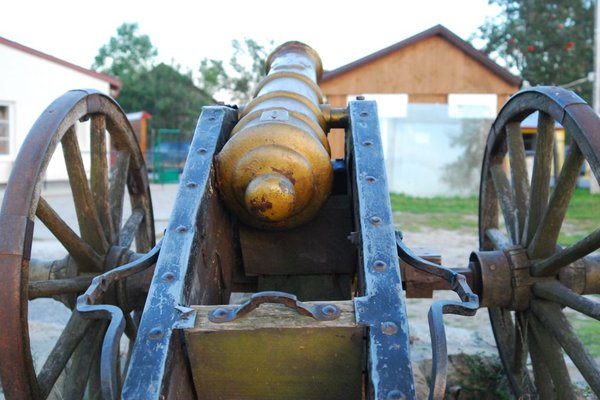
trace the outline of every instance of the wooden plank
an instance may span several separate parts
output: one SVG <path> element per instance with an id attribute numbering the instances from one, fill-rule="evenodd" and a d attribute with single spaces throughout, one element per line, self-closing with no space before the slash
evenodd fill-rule
<path id="1" fill-rule="evenodd" d="M 314 219 L 303 225 L 293 229 L 282 231 L 268 231 L 240 225 L 239 229 L 243 263 L 246 274 L 259 275 L 353 274 L 357 267 L 356 248 L 350 241 L 348 237 L 352 231 L 352 215 L 348 196 L 340 195 L 330 197 Z"/>
<path id="2" fill-rule="evenodd" d="M 195 328 L 185 330 L 186 344 L 196 390 L 199 399 L 263 399 L 342 400 L 362 399 L 362 372 L 363 368 L 364 328 L 355 324 L 353 301 L 332 302 L 342 310 L 340 317 L 333 321 L 316 321 L 282 305 L 264 304 L 243 318 L 227 323 L 216 324 L 208 321 L 208 315 L 216 306 L 193 306 L 197 313 Z"/>
<path id="3" fill-rule="evenodd" d="M 473 58 L 448 41 L 438 36 L 434 36 L 373 60 L 333 79 L 321 82 L 320 87 L 327 98 L 349 94 L 382 93 L 434 94 L 463 93 L 495 93 L 503 96 L 516 92 L 519 88 L 509 84 Z"/>

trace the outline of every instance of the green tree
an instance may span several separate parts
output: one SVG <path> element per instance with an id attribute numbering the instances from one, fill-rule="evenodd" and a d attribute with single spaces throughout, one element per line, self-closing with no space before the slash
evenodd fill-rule
<path id="1" fill-rule="evenodd" d="M 221 90 L 226 92 L 235 103 L 244 104 L 252 99 L 256 86 L 265 74 L 265 63 L 269 53 L 271 52 L 274 46 L 272 41 L 268 41 L 265 45 L 260 44 L 252 39 L 246 38 L 242 41 L 236 39 L 232 41 L 233 52 L 227 68 L 222 61 L 211 59 L 203 59 L 199 68 L 201 87 L 213 96 Z"/>
<path id="2" fill-rule="evenodd" d="M 158 50 L 153 46 L 149 37 L 138 32 L 138 25 L 134 23 L 123 23 L 117 30 L 117 35 L 111 38 L 108 43 L 100 48 L 92 67 L 101 72 L 116 76 L 122 81 L 122 88 L 117 100 L 126 112 L 145 110 L 153 116 L 151 123 L 153 128 L 173 128 L 188 132 L 193 131 L 202 106 L 213 103 L 211 96 L 194 85 L 191 73 L 182 73 L 178 66 L 161 63 L 156 66 L 155 59 Z"/>
<path id="3" fill-rule="evenodd" d="M 483 51 L 492 57 L 504 60 L 507 67 L 518 70 L 523 79 L 534 85 L 565 85 L 580 80 L 584 81 L 588 74 L 593 71 L 594 0 L 489 0 L 489 4 L 496 4 L 502 9 L 497 17 L 488 18 L 472 38 L 485 41 Z M 571 85 L 570 89 L 574 90 L 587 100 L 591 100 L 592 84 L 589 81 Z"/>
<path id="4" fill-rule="evenodd" d="M 161 63 L 151 69 L 148 75 L 148 88 L 149 96 L 144 98 L 145 103 L 139 108 L 149 111 L 153 116 L 153 120 L 158 122 L 154 124 L 156 127 L 177 128 L 185 132 L 192 132 L 200 114 L 202 106 L 215 102 L 207 93 L 194 85 L 193 79 L 190 73 L 185 74 L 180 72 L 178 67 Z"/>
<path id="5" fill-rule="evenodd" d="M 139 27 L 137 23 L 124 23 L 117 28 L 117 36 L 111 37 L 108 43 L 100 48 L 92 66 L 92 68 L 101 72 L 108 73 L 118 76 L 129 76 L 148 71 L 152 68 L 158 50 L 153 46 L 148 35 L 138 34 Z"/>

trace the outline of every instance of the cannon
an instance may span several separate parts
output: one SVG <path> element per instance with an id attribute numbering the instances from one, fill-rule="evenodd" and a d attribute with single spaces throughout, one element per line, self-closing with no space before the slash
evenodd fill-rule
<path id="1" fill-rule="evenodd" d="M 411 399 L 417 397 L 410 355 L 405 296 L 440 289 L 455 291 L 457 299 L 433 301 L 429 313 L 433 360 L 429 398 L 444 399 L 448 366 L 443 314 L 471 315 L 487 307 L 499 354 L 512 391 L 516 398 L 575 398 L 565 354 L 597 396 L 600 392 L 600 369 L 570 323 L 572 317 L 599 320 L 600 268 L 600 230 L 594 230 L 571 246 L 560 245 L 559 234 L 584 161 L 589 164 L 593 179 L 600 179 L 600 119 L 580 97 L 561 88 L 535 87 L 515 93 L 504 106 L 490 129 L 482 165 L 479 204 L 479 248 L 465 256 L 465 267 L 449 268 L 408 248 L 392 218 L 375 102 L 358 98 L 339 110 L 325 103 L 317 83 L 323 69 L 317 52 L 302 43 L 290 42 L 278 47 L 267 60 L 267 73 L 251 103 L 241 107 L 209 106 L 201 112 L 164 236 L 157 242 L 148 174 L 136 138 L 122 110 L 112 98 L 92 90 L 73 90 L 58 98 L 40 116 L 24 142 L 7 185 L 0 214 L 0 306 L 0 374 L 7 399 L 44 399 L 59 393 L 61 398 L 148 399 Z M 73 311 L 43 367 L 34 368 L 28 325 L 28 300 L 52 297 Z M 59 159 L 65 162 L 77 225 L 73 227 L 42 190 L 49 164 Z M 537 110 L 539 117 L 533 167 L 528 166 L 520 123 Z M 35 229 L 44 229 L 69 252 L 65 257 L 51 257 L 32 246 Z M 559 122 L 570 135 L 569 150 L 559 172 L 554 162 L 554 123 Z M 346 158 L 331 161 L 326 134 L 333 127 L 346 131 Z M 79 140 L 89 134 L 90 154 L 81 151 Z"/>

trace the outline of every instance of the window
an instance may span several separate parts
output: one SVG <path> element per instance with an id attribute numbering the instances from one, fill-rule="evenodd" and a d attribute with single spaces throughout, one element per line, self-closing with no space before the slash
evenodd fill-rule
<path id="1" fill-rule="evenodd" d="M 10 152 L 10 111 L 9 106 L 5 105 L 0 105 L 0 155 L 8 155 Z"/>

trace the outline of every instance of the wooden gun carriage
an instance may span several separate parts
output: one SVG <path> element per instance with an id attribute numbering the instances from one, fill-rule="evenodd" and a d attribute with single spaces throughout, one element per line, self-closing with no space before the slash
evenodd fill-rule
<path id="1" fill-rule="evenodd" d="M 267 61 L 267 76 L 259 85 L 255 99 L 243 107 L 206 106 L 200 115 L 167 229 L 157 245 L 148 175 L 137 140 L 121 108 L 107 95 L 88 90 L 70 91 L 49 106 L 34 125 L 14 165 L 0 213 L 0 308 L 0 374 L 7 399 L 43 399 L 60 392 L 61 398 L 150 399 L 412 399 L 416 394 L 410 355 L 405 295 L 423 290 L 453 289 L 458 299 L 433 302 L 429 314 L 433 359 L 429 398 L 444 398 L 448 360 L 442 314 L 474 315 L 479 308 L 488 307 L 499 353 L 513 393 L 518 398 L 575 398 L 563 351 L 596 395 L 600 395 L 600 373 L 596 361 L 571 326 L 565 309 L 575 310 L 583 318 L 599 319 L 600 308 L 594 295 L 600 294 L 600 230 L 595 230 L 571 246 L 562 247 L 557 239 L 584 160 L 590 165 L 593 180 L 600 178 L 600 119 L 581 98 L 560 88 L 535 87 L 515 94 L 502 109 L 490 131 L 484 155 L 479 200 L 479 248 L 465 258 L 465 268 L 448 268 L 418 255 L 405 245 L 391 213 L 375 102 L 358 98 L 340 110 L 325 105 L 317 83 L 323 67 L 317 54 L 305 44 L 289 42 L 276 49 Z M 34 370 L 28 331 L 28 300 L 42 297 L 55 298 L 74 311 L 42 369 Z M 79 227 L 70 227 L 42 194 L 45 173 L 55 152 L 64 156 Z M 33 231 L 40 221 L 69 252 L 63 259 L 39 258 L 32 249 Z M 534 166 L 528 171 L 519 122 L 537 110 L 539 114 Z M 562 170 L 553 170 L 554 122 L 560 122 L 571 137 Z M 330 161 L 326 133 L 336 127 L 346 131 L 346 159 Z M 89 129 L 91 148 L 90 160 L 82 158 L 76 131 Z M 238 293 L 246 293 L 237 304 L 230 301 Z"/>

